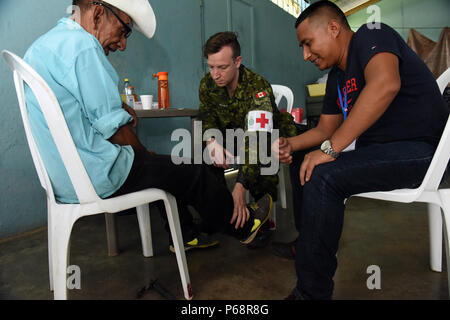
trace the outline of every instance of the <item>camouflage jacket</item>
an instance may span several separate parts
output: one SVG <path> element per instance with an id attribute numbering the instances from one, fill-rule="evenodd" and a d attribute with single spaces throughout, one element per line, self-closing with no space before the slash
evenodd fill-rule
<path id="1" fill-rule="evenodd" d="M 247 131 L 247 116 L 250 110 L 262 110 L 272 112 L 273 118 L 274 129 L 279 129 L 280 136 L 288 137 L 296 135 L 296 128 L 292 116 L 287 113 L 280 113 L 276 105 L 275 100 L 271 86 L 268 81 L 261 76 L 241 65 L 239 72 L 239 81 L 234 95 L 231 99 L 226 88 L 217 86 L 209 73 L 201 81 L 199 89 L 199 93 L 200 105 L 199 109 L 202 122 L 203 132 L 209 129 L 217 129 L 221 131 L 224 139 L 224 148 L 225 146 L 226 129 L 240 129 Z M 249 164 L 249 152 L 256 151 L 246 149 L 245 164 L 239 166 L 239 172 L 237 182 L 242 183 L 248 190 L 248 181 L 255 180 L 260 171 L 260 165 Z M 257 94 L 265 92 L 264 97 L 258 98 Z M 233 153 L 233 149 L 228 151 Z"/>

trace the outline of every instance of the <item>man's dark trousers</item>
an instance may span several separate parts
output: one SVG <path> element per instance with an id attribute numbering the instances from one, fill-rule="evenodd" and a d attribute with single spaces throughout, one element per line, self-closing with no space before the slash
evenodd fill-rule
<path id="1" fill-rule="evenodd" d="M 224 184 L 218 183 L 215 177 L 206 165 L 189 165 L 187 164 L 175 165 L 170 156 L 158 155 L 153 155 L 147 152 L 135 151 L 135 158 L 129 174 L 125 182 L 119 190 L 110 197 L 113 197 L 149 188 L 156 188 L 161 189 L 170 193 L 177 199 L 177 204 L 180 210 L 187 210 L 187 205 L 190 205 L 198 211 L 202 220 L 202 231 L 209 233 L 224 232 L 234 236 L 240 238 L 247 234 L 252 226 L 248 223 L 242 228 L 235 230 L 230 223 L 233 213 L 234 203 L 231 194 Z M 181 220 L 188 215 L 181 212 L 179 215 Z M 189 241 L 193 239 L 187 239 L 185 234 L 183 234 L 184 241 Z"/>
<path id="2" fill-rule="evenodd" d="M 356 194 L 377 191 L 387 191 L 403 188 L 415 188 L 420 185 L 428 168 L 435 150 L 434 146 L 424 142 L 412 141 L 402 141 L 382 144 L 374 144 L 358 148 L 353 151 L 342 153 L 335 161 L 316 166 L 310 180 L 302 188 L 299 178 L 299 170 L 304 157 L 311 150 L 294 153 L 290 169 L 293 192 L 295 222 L 299 235 L 296 245 L 296 258 L 295 265 L 298 279 L 296 291 L 300 293 L 301 298 L 312 299 L 332 299 L 334 285 L 333 277 L 337 268 L 337 255 L 339 241 L 343 228 L 345 204 L 345 199 Z"/>

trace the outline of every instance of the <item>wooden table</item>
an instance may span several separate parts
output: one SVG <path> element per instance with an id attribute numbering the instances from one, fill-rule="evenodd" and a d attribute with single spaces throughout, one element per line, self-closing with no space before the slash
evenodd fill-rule
<path id="1" fill-rule="evenodd" d="M 194 122 L 196 121 L 199 114 L 199 109 L 179 108 L 168 108 L 166 109 L 159 109 L 145 110 L 141 109 L 135 110 L 136 114 L 138 118 L 164 118 L 185 117 L 189 117 L 191 120 L 191 130 L 192 140 L 194 137 Z"/>
<path id="2" fill-rule="evenodd" d="M 190 117 L 191 119 L 196 118 L 199 114 L 199 113 L 198 109 L 178 108 L 169 108 L 168 109 L 164 109 L 142 110 L 135 110 L 136 114 L 139 118 L 160 118 L 181 117 Z"/>
<path id="3" fill-rule="evenodd" d="M 135 110 L 136 114 L 138 118 L 164 118 L 185 117 L 189 117 L 191 120 L 191 127 L 192 149 L 192 156 L 194 149 L 194 122 L 196 121 L 199 114 L 199 109 L 181 108 L 168 108 L 166 109 L 159 109 L 145 110 L 141 109 Z"/>

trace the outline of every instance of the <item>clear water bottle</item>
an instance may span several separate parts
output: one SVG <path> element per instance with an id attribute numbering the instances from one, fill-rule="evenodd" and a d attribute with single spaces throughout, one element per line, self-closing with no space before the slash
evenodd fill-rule
<path id="1" fill-rule="evenodd" d="M 127 78 L 125 79 L 124 80 L 124 87 L 125 103 L 129 106 L 133 108 L 134 108 L 134 104 L 136 100 L 137 102 L 137 97 L 134 91 L 134 86 L 131 85 L 129 79 Z"/>
<path id="2" fill-rule="evenodd" d="M 124 93 L 126 96 L 127 92 L 127 88 L 130 86 L 130 82 L 128 78 L 125 78 L 124 81 Z"/>

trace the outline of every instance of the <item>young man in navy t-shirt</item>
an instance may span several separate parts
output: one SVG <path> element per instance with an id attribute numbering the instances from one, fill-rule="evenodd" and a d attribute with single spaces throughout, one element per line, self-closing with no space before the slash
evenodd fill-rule
<path id="1" fill-rule="evenodd" d="M 433 75 L 422 61 L 393 29 L 381 23 L 377 26 L 363 25 L 356 33 L 351 30 L 344 14 L 336 5 L 328 1 L 320 1 L 310 6 L 301 14 L 296 23 L 298 40 L 303 50 L 304 60 L 312 62 L 321 70 L 331 68 L 328 79 L 322 114 L 318 126 L 298 136 L 291 138 L 280 138 L 279 143 L 274 145 L 274 151 L 279 151 L 280 162 L 291 163 L 291 180 L 293 186 L 294 210 L 296 225 L 299 235 L 291 252 L 296 260 L 297 284 L 288 299 L 331 299 L 334 285 L 333 277 L 337 267 L 336 253 L 343 226 L 345 204 L 344 200 L 352 195 L 372 191 L 385 191 L 402 188 L 416 188 L 422 182 L 448 118 L 448 111 Z M 356 151 L 341 152 L 356 140 Z"/>

